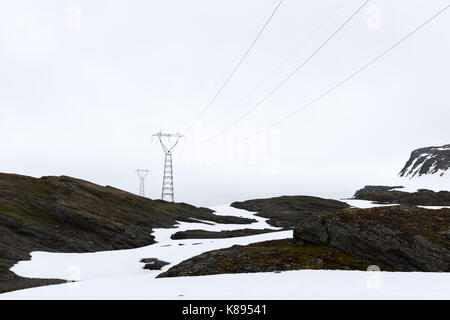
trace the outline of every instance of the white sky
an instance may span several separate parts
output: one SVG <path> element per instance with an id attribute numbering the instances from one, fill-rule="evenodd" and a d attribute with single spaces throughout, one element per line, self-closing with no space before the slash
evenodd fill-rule
<path id="1" fill-rule="evenodd" d="M 363 1 L 345 0 L 335 13 L 316 33 L 310 34 L 343 0 L 300 1 L 286 0 L 238 72 L 193 132 L 184 132 L 220 86 L 276 4 L 275 0 L 138 0 L 126 1 L 0 0 L 0 138 L 1 154 L 0 171 L 34 176 L 53 175 L 68 175 L 135 192 L 140 188 L 135 168 L 149 168 L 152 172 L 146 185 L 150 198 L 160 197 L 163 160 L 163 153 L 156 140 L 151 143 L 150 136 L 161 129 L 186 133 L 188 138 L 181 142 L 175 156 L 175 200 L 204 205 L 227 203 L 238 200 L 286 194 L 304 194 L 335 197 L 351 196 L 356 189 L 366 184 L 389 184 L 405 163 L 413 148 L 450 143 L 450 91 L 448 87 L 450 80 L 450 9 L 381 60 L 325 98 L 263 136 L 259 144 L 237 145 L 236 149 L 224 147 L 218 138 L 199 150 L 197 135 L 218 132 L 251 107 L 318 47 Z M 244 137 L 267 126 L 313 99 L 366 63 L 448 4 L 448 0 L 372 0 L 369 5 L 380 9 L 380 28 L 368 28 L 371 14 L 366 8 L 300 72 L 256 111 L 229 132 L 230 137 Z M 282 68 L 270 74 L 298 46 Z M 267 81 L 256 90 L 251 90 L 268 75 Z M 77 9 L 81 13 L 78 26 Z"/>

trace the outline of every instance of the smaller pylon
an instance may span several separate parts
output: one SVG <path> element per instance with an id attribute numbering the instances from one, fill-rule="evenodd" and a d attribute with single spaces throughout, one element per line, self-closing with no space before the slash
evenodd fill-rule
<path id="1" fill-rule="evenodd" d="M 136 170 L 140 179 L 140 183 L 139 196 L 144 197 L 145 197 L 145 179 L 146 177 L 150 171 L 147 169 L 138 169 Z"/>

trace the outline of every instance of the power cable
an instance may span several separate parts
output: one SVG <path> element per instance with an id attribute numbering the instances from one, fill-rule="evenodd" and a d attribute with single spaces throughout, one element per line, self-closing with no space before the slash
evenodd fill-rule
<path id="1" fill-rule="evenodd" d="M 389 48 L 378 55 L 362 67 L 329 89 L 313 100 L 294 111 L 262 130 L 259 131 L 243 139 L 243 140 L 247 140 L 263 131 L 272 129 L 273 127 L 277 126 L 286 121 L 300 112 L 304 110 L 331 93 L 366 69 L 397 47 L 435 19 L 440 15 L 450 8 L 450 5 L 448 5 L 442 9 L 434 15 L 412 31 L 402 38 Z"/>
<path id="2" fill-rule="evenodd" d="M 246 51 L 232 71 L 228 76 L 225 81 L 216 93 L 196 118 L 187 129 L 187 131 L 193 127 L 195 123 L 199 121 L 200 119 L 207 111 L 213 104 L 217 98 L 225 88 L 232 78 L 237 71 L 243 63 L 246 58 L 271 21 L 282 4 L 284 0 L 280 0 L 263 26 L 258 33 L 256 37 L 255 37 Z"/>

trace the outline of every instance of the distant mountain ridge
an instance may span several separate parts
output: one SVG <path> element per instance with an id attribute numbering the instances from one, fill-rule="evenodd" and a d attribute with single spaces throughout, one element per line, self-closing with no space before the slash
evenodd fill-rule
<path id="1" fill-rule="evenodd" d="M 413 150 L 409 159 L 399 174 L 400 177 L 407 177 L 411 178 L 420 176 L 425 175 L 432 175 L 436 174 L 442 177 L 449 170 L 450 166 L 450 144 L 439 147 L 426 147 Z"/>

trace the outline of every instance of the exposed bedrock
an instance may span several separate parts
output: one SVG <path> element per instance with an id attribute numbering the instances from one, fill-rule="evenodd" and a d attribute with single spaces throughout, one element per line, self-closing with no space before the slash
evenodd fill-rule
<path id="1" fill-rule="evenodd" d="M 377 191 L 373 188 L 371 192 L 366 188 L 374 186 L 366 186 L 364 189 L 358 190 L 353 199 L 367 200 L 382 204 L 406 204 L 428 206 L 450 206 L 450 191 L 443 191 L 435 192 L 431 190 L 421 189 L 416 192 L 404 192 L 395 190 L 389 191 Z M 382 186 L 377 188 L 381 190 Z M 384 187 L 388 188 L 392 189 L 392 187 Z"/>
<path id="2" fill-rule="evenodd" d="M 450 224 L 450 209 L 429 210 L 412 206 L 393 206 L 361 209 L 354 208 L 342 210 L 337 213 L 319 217 L 312 217 L 294 229 L 294 238 L 298 241 L 310 244 L 329 246 L 360 257 L 376 261 L 392 267 L 396 270 L 446 272 L 450 271 L 450 242 L 448 236 Z"/>
<path id="3" fill-rule="evenodd" d="M 191 239 L 211 239 L 230 238 L 247 236 L 273 232 L 275 232 L 279 230 L 267 229 L 239 229 L 237 230 L 213 231 L 197 230 L 193 230 L 181 231 L 177 232 L 170 237 L 174 240 Z"/>
<path id="4" fill-rule="evenodd" d="M 243 209 L 253 212 L 257 212 L 257 216 L 268 218 L 268 222 L 271 226 L 287 228 L 293 228 L 307 218 L 314 216 L 318 216 L 335 212 L 341 209 L 350 207 L 347 203 L 339 201 L 308 196 L 284 196 L 275 198 L 251 200 L 240 202 L 235 202 L 231 205 L 236 208 Z"/>

